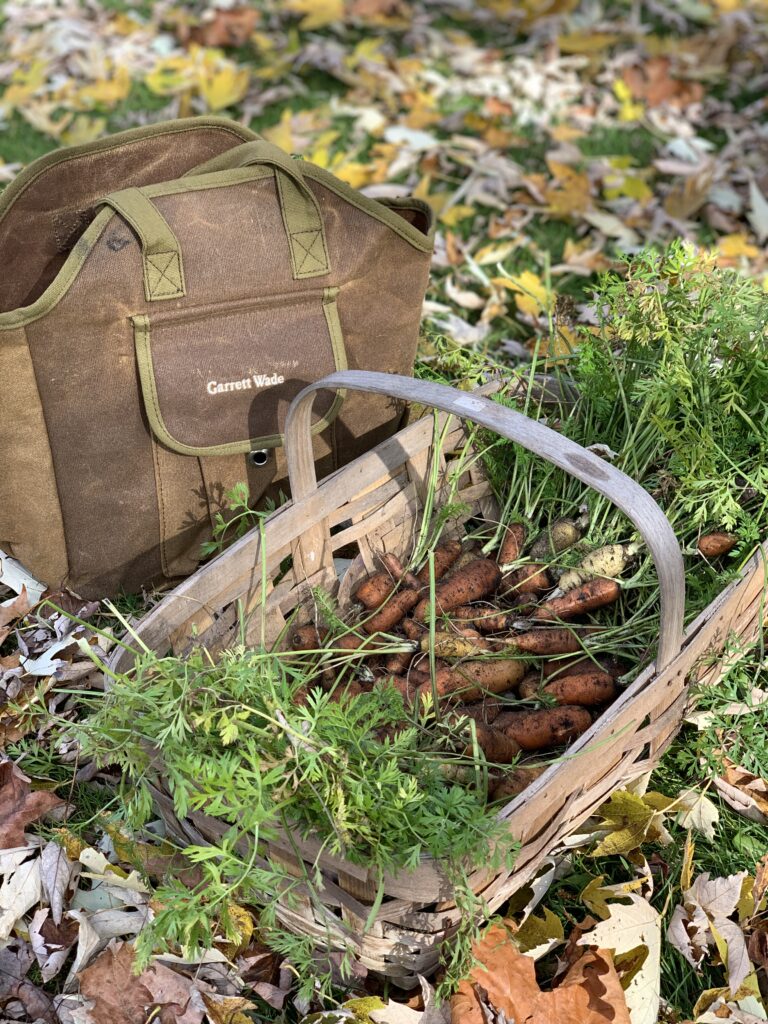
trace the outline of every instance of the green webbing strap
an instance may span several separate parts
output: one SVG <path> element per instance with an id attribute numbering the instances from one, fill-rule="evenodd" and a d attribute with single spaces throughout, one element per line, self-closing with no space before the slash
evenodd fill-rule
<path id="1" fill-rule="evenodd" d="M 185 288 L 182 257 L 179 243 L 167 222 L 151 201 L 137 188 L 129 188 L 109 195 L 100 200 L 100 204 L 109 205 L 124 218 L 141 240 L 145 294 L 147 301 L 179 298 L 185 295 Z"/>
<path id="2" fill-rule="evenodd" d="M 188 172 L 189 176 L 260 164 L 270 165 L 274 168 L 276 185 L 283 221 L 288 239 L 294 280 L 329 274 L 330 267 L 322 217 L 316 198 L 303 177 L 299 164 L 278 147 L 263 139 L 236 146 Z"/>

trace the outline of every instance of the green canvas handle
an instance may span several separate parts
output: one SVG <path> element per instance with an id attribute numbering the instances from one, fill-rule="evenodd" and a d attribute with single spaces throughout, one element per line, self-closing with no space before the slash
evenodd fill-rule
<path id="1" fill-rule="evenodd" d="M 298 162 L 275 145 L 261 139 L 236 146 L 187 172 L 188 177 L 260 164 L 273 167 L 283 221 L 288 239 L 294 279 L 314 277 L 331 273 L 322 215 L 316 197 L 305 180 Z"/>
<path id="2" fill-rule="evenodd" d="M 147 301 L 181 298 L 186 294 L 181 248 L 177 239 L 166 220 L 147 196 L 139 188 L 130 188 L 107 195 L 98 204 L 111 206 L 133 229 L 141 241 L 145 295 Z"/>

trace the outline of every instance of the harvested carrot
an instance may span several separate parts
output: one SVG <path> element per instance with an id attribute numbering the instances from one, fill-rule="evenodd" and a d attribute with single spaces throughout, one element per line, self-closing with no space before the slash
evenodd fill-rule
<path id="1" fill-rule="evenodd" d="M 462 553 L 462 543 L 457 540 L 450 540 L 437 545 L 434 551 L 434 576 L 436 580 L 442 578 L 454 564 Z M 421 585 L 429 585 L 430 580 L 429 567 L 429 561 L 415 574 Z"/>
<path id="2" fill-rule="evenodd" d="M 497 554 L 497 562 L 502 568 L 516 562 L 520 557 L 525 542 L 526 532 L 525 526 L 521 523 L 514 523 L 508 525 Z"/>
<path id="3" fill-rule="evenodd" d="M 568 518 L 561 518 L 550 524 L 537 536 L 532 545 L 529 553 L 531 558 L 536 560 L 549 559 L 577 543 L 582 538 L 582 528 L 580 522 L 576 522 Z"/>
<path id="4" fill-rule="evenodd" d="M 615 682 L 611 676 L 606 673 L 598 671 L 574 675 L 568 675 L 549 682 L 545 685 L 542 692 L 555 699 L 556 703 L 560 705 L 576 705 L 584 707 L 590 707 L 606 703 L 614 699 L 618 692 Z"/>
<path id="5" fill-rule="evenodd" d="M 395 581 L 404 583 L 409 588 L 418 589 L 421 583 L 412 572 L 404 567 L 402 563 L 398 557 L 392 553 L 383 553 L 378 556 L 380 562 L 385 570 L 391 577 Z"/>
<path id="6" fill-rule="evenodd" d="M 539 697 L 543 684 L 540 672 L 531 672 L 526 675 L 521 682 L 518 689 L 518 694 L 521 699 L 528 700 Z"/>
<path id="7" fill-rule="evenodd" d="M 353 592 L 353 599 L 364 605 L 366 609 L 371 610 L 379 608 L 393 593 L 396 583 L 387 572 L 377 572 L 367 577 L 359 583 Z"/>
<path id="8" fill-rule="evenodd" d="M 510 644 L 520 651 L 535 655 L 549 655 L 575 653 L 583 650 L 583 646 L 579 637 L 572 631 L 566 628 L 541 628 L 532 630 L 520 634 L 511 640 Z"/>
<path id="9" fill-rule="evenodd" d="M 500 715 L 494 724 L 517 742 L 524 751 L 540 750 L 561 745 L 579 736 L 588 729 L 592 721 L 591 716 L 585 708 L 576 706 L 563 706 L 538 710 L 526 710 L 507 712 Z"/>
<path id="10" fill-rule="evenodd" d="M 501 712 L 503 705 L 499 700 L 494 697 L 488 697 L 477 703 L 463 705 L 455 710 L 456 717 L 465 716 L 471 718 L 476 722 L 481 724 L 488 725 L 492 724 Z"/>
<path id="11" fill-rule="evenodd" d="M 404 698 L 405 702 L 409 704 L 415 701 L 419 691 L 419 685 L 408 677 L 393 675 L 389 675 L 379 679 L 374 684 L 376 688 L 381 688 L 391 685 Z"/>
<path id="12" fill-rule="evenodd" d="M 518 765 L 504 774 L 493 787 L 491 795 L 493 800 L 510 799 L 520 794 L 534 781 L 546 771 L 548 764 L 527 764 L 525 765 Z"/>
<path id="13" fill-rule="evenodd" d="M 509 764 L 517 758 L 521 751 L 519 744 L 512 738 L 504 732 L 491 727 L 476 723 L 475 727 L 476 731 L 477 742 L 489 762 L 500 764 Z M 468 743 L 464 752 L 470 756 L 473 752 L 473 743 Z"/>
<path id="14" fill-rule="evenodd" d="M 545 564 L 540 562 L 531 562 L 505 575 L 503 579 L 503 588 L 505 592 L 513 591 L 517 594 L 539 594 L 551 589 L 552 584 Z"/>
<path id="15" fill-rule="evenodd" d="M 403 631 L 408 639 L 414 641 L 419 641 L 424 634 L 426 628 L 424 624 L 417 622 L 410 618 L 405 618 L 401 624 L 402 631 Z"/>
<path id="16" fill-rule="evenodd" d="M 355 680 L 351 680 L 342 686 L 337 686 L 329 692 L 329 698 L 332 702 L 337 703 L 357 697 L 364 692 L 363 686 Z"/>
<path id="17" fill-rule="evenodd" d="M 493 605 L 464 605 L 453 610 L 451 614 L 454 619 L 470 623 L 477 629 L 485 633 L 491 633 L 502 632 L 509 628 L 509 617 L 506 613 L 498 611 Z"/>
<path id="18" fill-rule="evenodd" d="M 399 652 L 391 654 L 387 657 L 384 663 L 384 669 L 388 674 L 399 675 L 406 673 L 411 663 L 413 656 L 412 652 L 407 651 L 405 652 Z"/>
<path id="19" fill-rule="evenodd" d="M 732 534 L 724 531 L 717 531 L 700 537 L 697 546 L 700 554 L 707 558 L 714 558 L 719 557 L 729 552 L 735 548 L 738 543 L 738 538 Z"/>
<path id="20" fill-rule="evenodd" d="M 295 651 L 306 651 L 319 649 L 328 634 L 328 630 L 322 627 L 318 627 L 315 623 L 309 623 L 294 630 L 290 635 L 289 644 L 290 648 Z"/>
<path id="21" fill-rule="evenodd" d="M 543 674 L 545 678 L 586 673 L 597 670 L 604 672 L 616 679 L 628 672 L 632 667 L 630 662 L 615 655 L 599 655 L 594 658 L 588 657 L 551 660 L 544 663 L 543 668 Z"/>
<path id="22" fill-rule="evenodd" d="M 412 589 L 406 589 L 395 594 L 391 597 L 379 608 L 378 612 L 363 623 L 363 627 L 368 633 L 387 632 L 397 625 L 419 601 L 419 592 Z"/>
<path id="23" fill-rule="evenodd" d="M 437 614 L 443 614 L 453 609 L 484 597 L 495 590 L 501 578 L 501 573 L 496 563 L 488 559 L 476 559 L 435 587 L 435 606 Z M 424 621 L 428 617 L 430 604 L 429 599 L 425 598 L 419 603 L 414 612 L 414 618 Z"/>
<path id="24" fill-rule="evenodd" d="M 616 578 L 621 574 L 642 546 L 640 543 L 634 542 L 629 544 L 609 544 L 595 550 L 586 555 L 576 567 L 565 572 L 560 576 L 557 588 L 551 596 L 556 597 L 578 587 L 596 577 Z"/>
<path id="25" fill-rule="evenodd" d="M 436 632 L 434 636 L 434 651 L 437 656 L 449 660 L 455 660 L 468 657 L 476 656 L 489 649 L 491 645 L 477 631 L 469 629 L 458 629 L 452 632 Z M 420 641 L 421 651 L 429 652 L 431 645 L 431 638 L 427 633 Z"/>
<path id="26" fill-rule="evenodd" d="M 612 603 L 618 599 L 621 589 L 618 583 L 613 579 L 598 577 L 563 595 L 543 602 L 532 614 L 531 618 L 537 620 L 567 620 L 587 613 Z"/>
<path id="27" fill-rule="evenodd" d="M 516 687 L 525 674 L 526 670 L 523 662 L 515 659 L 490 659 L 466 661 L 446 669 L 438 670 L 435 675 L 434 685 L 438 696 L 457 695 L 465 702 L 469 702 L 480 699 L 484 693 L 503 693 Z"/>

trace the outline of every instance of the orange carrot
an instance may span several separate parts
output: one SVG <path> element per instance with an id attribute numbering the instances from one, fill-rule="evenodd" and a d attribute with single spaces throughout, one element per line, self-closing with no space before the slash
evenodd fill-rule
<path id="1" fill-rule="evenodd" d="M 519 765 L 505 773 L 493 787 L 491 795 L 493 800 L 510 799 L 518 795 L 532 783 L 537 778 L 545 772 L 548 765 L 544 764 L 527 764 Z"/>
<path id="2" fill-rule="evenodd" d="M 574 675 L 568 675 L 547 683 L 543 689 L 544 693 L 554 698 L 559 705 L 578 705 L 584 707 L 589 707 L 607 703 L 615 698 L 618 691 L 614 680 L 609 674 L 598 671 Z"/>
<path id="3" fill-rule="evenodd" d="M 414 574 L 405 568 L 399 558 L 392 553 L 383 553 L 378 556 L 379 560 L 386 572 L 390 575 L 392 579 L 398 582 L 403 582 L 408 588 L 415 589 L 419 589 L 420 583 Z"/>
<path id="4" fill-rule="evenodd" d="M 488 559 L 477 559 L 435 587 L 435 606 L 437 614 L 443 614 L 461 606 L 484 597 L 493 592 L 498 585 L 501 575 L 496 563 Z M 428 617 L 430 601 L 426 598 L 419 603 L 414 612 L 415 619 L 424 621 Z"/>
<path id="5" fill-rule="evenodd" d="M 481 702 L 459 706 L 456 710 L 456 716 L 466 716 L 481 724 L 486 725 L 492 724 L 501 712 L 503 705 L 499 700 L 494 697 L 487 697 Z"/>
<path id="6" fill-rule="evenodd" d="M 525 710 L 509 712 L 500 715 L 494 724 L 496 728 L 501 728 L 526 751 L 539 750 L 561 745 L 579 736 L 589 728 L 592 720 L 588 711 L 584 708 L 576 706 L 564 706 L 537 710 Z"/>
<path id="7" fill-rule="evenodd" d="M 583 650 L 582 642 L 574 632 L 566 628 L 542 628 L 531 630 L 520 634 L 510 640 L 510 645 L 523 652 L 535 655 L 547 655 L 575 653 Z"/>
<path id="8" fill-rule="evenodd" d="M 580 674 L 598 670 L 606 673 L 615 679 L 623 675 L 632 668 L 632 664 L 627 660 L 615 655 L 599 655 L 594 658 L 585 657 L 551 660 L 544 663 L 543 668 L 543 674 L 545 678 Z"/>
<path id="9" fill-rule="evenodd" d="M 498 611 L 493 605 L 487 604 L 479 605 L 463 605 L 453 610 L 451 614 L 454 619 L 469 622 L 477 629 L 485 633 L 491 633 L 502 632 L 509 628 L 510 618 L 506 613 Z"/>
<path id="10" fill-rule="evenodd" d="M 520 699 L 529 700 L 535 698 L 539 695 L 542 687 L 541 673 L 537 671 L 528 673 L 521 682 L 519 686 L 518 692 Z"/>
<path id="11" fill-rule="evenodd" d="M 387 674 L 400 675 L 406 673 L 411 663 L 413 656 L 413 652 L 399 652 L 391 654 L 387 657 L 384 663 L 384 668 Z"/>
<path id="12" fill-rule="evenodd" d="M 419 601 L 419 592 L 411 589 L 406 589 L 395 594 L 380 607 L 377 613 L 363 623 L 363 627 L 368 633 L 387 632 L 397 625 Z"/>
<path id="13" fill-rule="evenodd" d="M 587 613 L 615 602 L 621 593 L 620 585 L 614 580 L 609 578 L 597 577 L 562 595 L 544 602 L 532 613 L 531 618 L 538 620 L 567 620 Z"/>
<path id="14" fill-rule="evenodd" d="M 497 563 L 501 566 L 505 566 L 515 562 L 519 559 L 525 542 L 526 532 L 525 526 L 521 523 L 514 523 L 508 525 L 497 554 Z"/>
<path id="15" fill-rule="evenodd" d="M 478 744 L 489 762 L 500 764 L 508 764 L 514 761 L 520 753 L 521 749 L 518 743 L 506 733 L 488 726 L 476 723 L 476 734 Z M 473 754 L 473 745 L 470 741 L 465 748 L 465 754 L 469 755 Z"/>
<path id="16" fill-rule="evenodd" d="M 516 687 L 525 674 L 525 667 L 523 662 L 513 659 L 492 659 L 488 659 L 462 662 L 449 668 L 437 671 L 435 677 L 435 686 L 438 696 L 457 695 L 466 703 L 482 698 L 484 693 L 503 693 Z M 425 688 L 430 688 L 431 683 L 424 683 Z"/>
<path id="17" fill-rule="evenodd" d="M 705 557 L 710 559 L 719 557 L 729 552 L 735 548 L 738 543 L 738 538 L 732 534 L 724 531 L 716 531 L 700 537 L 697 546 L 700 553 Z"/>
<path id="18" fill-rule="evenodd" d="M 295 651 L 303 651 L 316 650 L 320 648 L 328 634 L 328 630 L 322 627 L 318 627 L 315 623 L 311 623 L 298 627 L 291 633 L 289 641 L 289 647 Z"/>
<path id="19" fill-rule="evenodd" d="M 457 540 L 448 540 L 435 547 L 434 554 L 434 579 L 439 579 L 447 573 L 462 553 L 462 543 Z M 429 585 L 430 578 L 429 571 L 429 561 L 415 574 L 421 585 Z"/>
<path id="20" fill-rule="evenodd" d="M 531 562 L 505 575 L 503 579 L 503 588 L 505 592 L 513 591 L 518 594 L 535 594 L 542 593 L 551 588 L 552 584 L 545 564 L 540 562 Z"/>
<path id="21" fill-rule="evenodd" d="M 363 604 L 366 609 L 371 610 L 378 608 L 391 596 L 396 587 L 396 583 L 387 572 L 377 572 L 367 577 L 359 583 L 353 592 L 353 599 Z"/>
<path id="22" fill-rule="evenodd" d="M 401 627 L 407 638 L 413 641 L 419 641 L 424 634 L 426 628 L 424 624 L 415 622 L 412 618 L 405 618 L 401 624 Z"/>

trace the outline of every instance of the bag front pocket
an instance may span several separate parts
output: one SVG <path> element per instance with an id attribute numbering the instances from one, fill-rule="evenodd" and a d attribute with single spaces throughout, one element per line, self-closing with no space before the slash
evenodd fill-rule
<path id="1" fill-rule="evenodd" d="M 347 368 L 346 357 L 336 302 L 338 287 L 272 296 L 266 299 L 212 305 L 208 307 L 132 317 L 140 381 L 147 415 L 153 434 L 164 446 L 181 454 L 199 456 L 235 454 L 282 445 L 285 416 L 291 401 L 305 386 L 336 370 Z M 320 432 L 336 417 L 343 400 L 343 392 L 318 394 L 313 432 Z"/>

